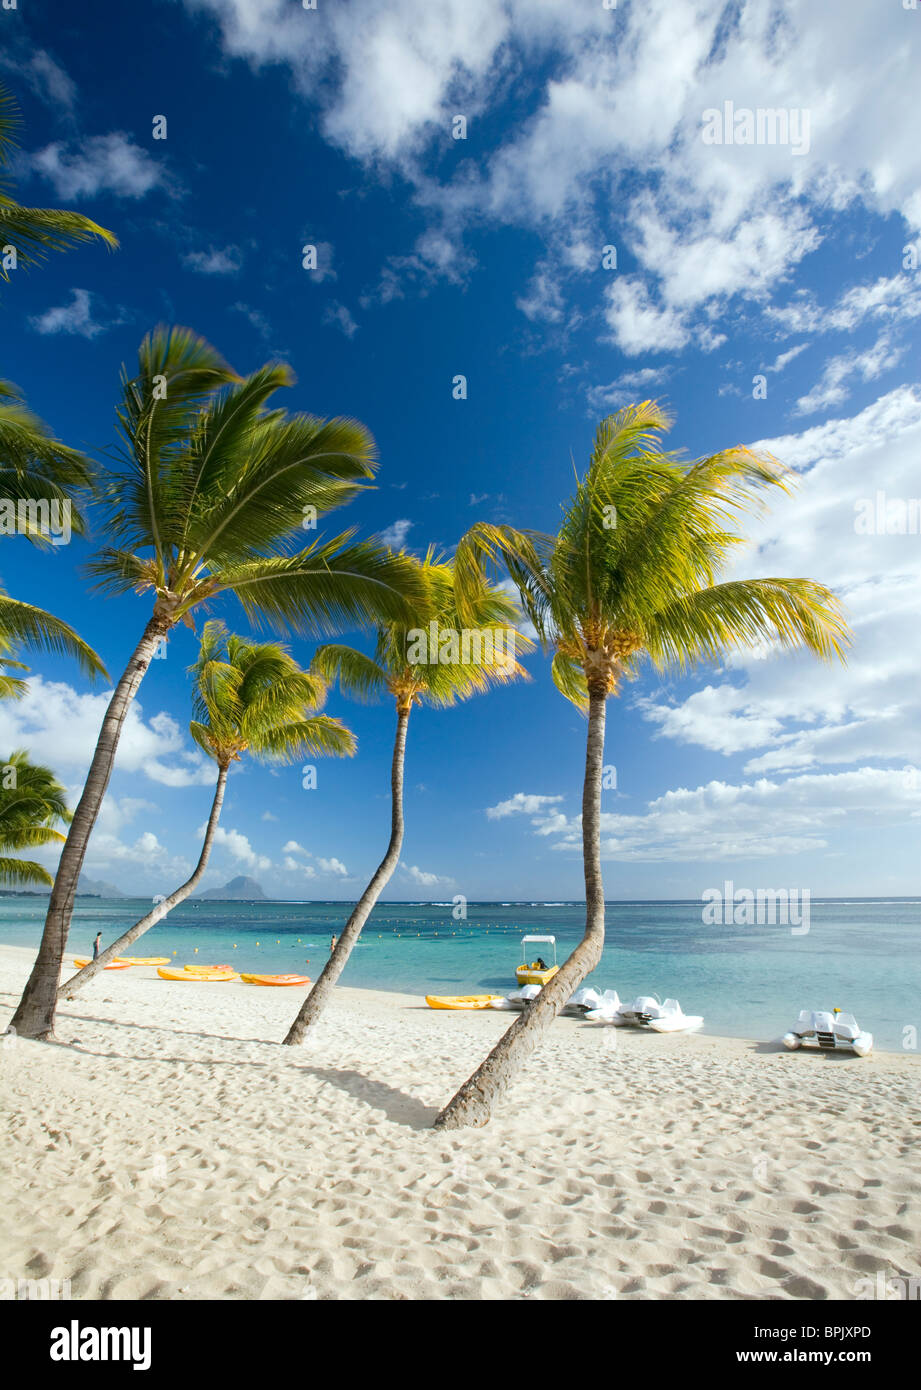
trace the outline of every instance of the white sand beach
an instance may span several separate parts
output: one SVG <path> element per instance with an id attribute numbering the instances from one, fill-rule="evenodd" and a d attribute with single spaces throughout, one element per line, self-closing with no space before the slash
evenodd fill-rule
<path id="1" fill-rule="evenodd" d="M 561 1018 L 484 1130 L 432 1132 L 431 1120 L 511 1021 L 510 1014 L 434 1012 L 419 998 L 341 988 L 317 1036 L 300 1049 L 279 1046 L 302 992 L 235 984 L 172 984 L 141 968 L 104 975 L 59 1012 L 59 1046 L 5 1038 L 0 1046 L 3 1110 L 0 1277 L 70 1279 L 73 1298 L 293 1299 L 853 1298 L 862 1278 L 921 1275 L 920 1058 L 879 1052 L 864 1060 L 707 1036 L 635 1034 Z M 31 964 L 31 951 L 3 946 L 0 950 L 0 1029 L 8 1022 Z"/>

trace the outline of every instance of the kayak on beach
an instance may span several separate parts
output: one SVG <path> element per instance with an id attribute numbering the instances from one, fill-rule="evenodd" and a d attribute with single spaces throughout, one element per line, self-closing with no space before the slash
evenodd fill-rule
<path id="1" fill-rule="evenodd" d="M 293 974 L 266 975 L 241 973 L 241 978 L 243 982 L 256 985 L 273 986 L 290 986 L 303 985 L 311 983 L 310 977 Z"/>
<path id="2" fill-rule="evenodd" d="M 239 980 L 239 975 L 235 972 L 224 969 L 210 969 L 203 967 L 197 967 L 193 970 L 177 968 L 166 968 L 160 967 L 157 972 L 158 976 L 166 980 L 190 982 L 214 982 Z"/>

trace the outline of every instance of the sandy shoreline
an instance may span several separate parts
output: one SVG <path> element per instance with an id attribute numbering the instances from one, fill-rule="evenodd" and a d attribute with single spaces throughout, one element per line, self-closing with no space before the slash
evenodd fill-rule
<path id="1" fill-rule="evenodd" d="M 865 1059 L 783 1051 L 778 1045 L 692 1035 L 645 1035 L 560 1019 L 485 1129 L 442 1135 L 430 1130 L 432 1118 L 511 1021 L 508 1014 L 433 1012 L 417 997 L 343 988 L 309 1047 L 279 1047 L 301 992 L 230 984 L 171 984 L 152 970 L 135 969 L 102 976 L 59 1013 L 59 1047 L 10 1039 L 0 1048 L 3 1208 L 0 1218 L 0 1278 L 69 1279 L 74 1298 L 855 1298 L 863 1278 L 921 1275 L 921 1174 L 918 1170 L 920 1058 L 879 1053 Z M 34 952 L 0 946 L 0 1030 L 11 1016 Z"/>

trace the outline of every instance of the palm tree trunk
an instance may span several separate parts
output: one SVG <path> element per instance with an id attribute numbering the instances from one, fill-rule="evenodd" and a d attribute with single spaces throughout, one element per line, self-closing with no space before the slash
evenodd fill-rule
<path id="1" fill-rule="evenodd" d="M 229 766 L 222 765 L 219 772 L 207 828 L 199 860 L 193 873 L 185 882 L 151 911 L 58 989 L 58 998 L 70 998 L 104 968 L 108 962 L 125 950 L 147 931 L 166 917 L 171 910 L 190 896 L 201 879 L 207 866 L 221 812 Z"/>
<path id="2" fill-rule="evenodd" d="M 435 1120 L 434 1128 L 447 1129 L 486 1125 L 494 1102 L 505 1091 L 527 1057 L 539 1046 L 544 1032 L 588 974 L 599 965 L 603 949 L 605 911 L 600 852 L 600 822 L 606 700 L 606 694 L 592 692 L 590 698 L 582 811 L 584 872 L 586 892 L 586 925 L 584 938 L 531 1004 L 525 1008 L 482 1064 L 464 1084 Z"/>
<path id="3" fill-rule="evenodd" d="M 284 1041 L 287 1046 L 301 1043 L 309 1028 L 315 1024 L 327 1003 L 366 921 L 376 903 L 381 892 L 391 878 L 399 860 L 404 833 L 403 788 L 405 749 L 409 709 L 398 709 L 398 719 L 392 760 L 391 781 L 392 809 L 391 834 L 386 854 L 353 911 L 328 961 L 301 1008 Z"/>
<path id="4" fill-rule="evenodd" d="M 78 882 L 89 840 L 109 782 L 121 732 L 131 704 L 161 638 L 172 624 L 169 619 L 157 615 L 151 618 L 113 694 L 104 719 L 85 785 L 62 851 L 51 895 L 38 956 L 10 1026 L 19 1036 L 41 1039 L 53 1037 L 57 992 Z"/>

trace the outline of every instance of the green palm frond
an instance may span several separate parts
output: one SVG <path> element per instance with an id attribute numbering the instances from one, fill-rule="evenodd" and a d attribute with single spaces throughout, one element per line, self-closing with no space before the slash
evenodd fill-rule
<path id="1" fill-rule="evenodd" d="M 792 490 L 792 475 L 772 456 L 740 446 L 688 463 L 661 448 L 661 437 L 671 421 L 656 403 L 647 401 L 605 418 L 597 429 L 589 465 L 566 506 L 555 538 L 479 522 L 460 540 L 455 560 L 462 603 L 476 599 L 487 572 L 502 566 L 518 587 L 525 610 L 545 644 L 554 648 L 553 679 L 566 698 L 584 710 L 590 688 L 610 694 L 646 658 L 663 671 L 720 659 L 735 648 L 773 643 L 782 647 L 801 647 L 825 659 L 843 656 L 849 635 L 837 598 L 825 587 L 810 579 L 764 579 L 720 581 L 737 547 L 744 542 L 739 520 L 763 509 L 765 489 Z"/>
<path id="2" fill-rule="evenodd" d="M 557 650 L 553 657 L 551 668 L 551 673 L 554 683 L 562 695 L 584 713 L 589 705 L 588 689 L 584 671 L 579 663 Z"/>
<path id="3" fill-rule="evenodd" d="M 0 767 L 0 881 L 7 883 L 52 884 L 53 878 L 42 866 L 34 862 L 9 857 L 9 851 L 27 850 L 63 841 L 64 837 L 54 826 L 57 821 L 68 823 L 72 818 L 67 804 L 65 791 L 49 768 L 31 763 L 25 750 L 16 750 Z"/>
<path id="4" fill-rule="evenodd" d="M 221 587 L 233 592 L 254 624 L 266 623 L 281 631 L 287 627 L 302 635 L 330 635 L 349 627 L 363 627 L 385 616 L 395 620 L 405 615 L 418 586 L 418 575 L 410 557 L 392 553 L 369 541 L 355 541 L 353 530 L 327 541 L 314 543 L 293 555 L 255 559 L 223 567 L 220 574 Z"/>
<path id="5" fill-rule="evenodd" d="M 108 678 L 108 674 L 100 657 L 77 634 L 70 626 L 38 607 L 14 599 L 0 590 L 0 637 L 6 642 L 37 650 L 74 657 L 85 674 L 94 679 L 98 677 Z"/>
<path id="6" fill-rule="evenodd" d="M 0 502 L 3 506 L 14 505 L 18 519 L 28 520 L 28 509 L 17 506 L 20 502 L 68 504 L 70 530 L 81 535 L 85 530 L 85 524 L 72 495 L 72 489 L 87 487 L 90 481 L 89 465 L 85 457 L 55 440 L 46 425 L 28 409 L 19 390 L 9 382 L 0 381 Z M 18 527 L 22 534 L 39 543 L 50 543 L 48 536 L 40 530 Z"/>
<path id="7" fill-rule="evenodd" d="M 830 590 L 812 580 L 765 578 L 726 582 L 677 598 L 660 611 L 646 627 L 646 648 L 657 665 L 684 668 L 697 662 L 717 660 L 736 647 L 757 648 L 766 643 L 788 648 L 803 647 L 822 658 L 843 657 L 847 643 L 847 629 L 838 600 Z"/>
<path id="8" fill-rule="evenodd" d="M 255 642 L 229 633 L 221 620 L 210 620 L 204 627 L 197 661 L 190 669 L 194 677 L 194 717 L 189 727 L 194 741 L 211 757 L 224 766 L 247 753 L 269 761 L 290 762 L 302 756 L 353 756 L 357 745 L 353 734 L 337 719 L 314 713 L 325 701 L 328 683 L 316 672 L 303 672 L 282 644 Z"/>
<path id="9" fill-rule="evenodd" d="M 0 856 L 0 882 L 15 886 L 22 884 L 47 886 L 51 886 L 55 880 L 49 872 L 36 862 Z"/>
<path id="10" fill-rule="evenodd" d="M 289 414 L 271 405 L 272 393 L 294 381 L 286 364 L 269 363 L 247 377 L 238 377 L 205 341 L 185 329 L 161 327 L 142 341 L 137 373 L 123 372 L 119 419 L 120 451 L 96 489 L 107 509 L 109 545 L 92 559 L 87 569 L 97 588 L 110 593 L 153 592 L 157 615 L 168 625 L 186 620 L 221 594 L 236 593 L 252 625 L 319 637 L 408 614 L 416 575 L 407 558 L 370 541 L 357 541 L 354 531 L 305 541 L 320 519 L 351 500 L 372 482 L 378 464 L 374 442 L 365 427 L 354 420 Z"/>
<path id="11" fill-rule="evenodd" d="M 4 176 L 0 184 L 0 245 L 11 245 L 16 248 L 18 265 L 24 268 L 38 264 L 51 252 L 65 251 L 78 244 L 96 239 L 113 249 L 119 245 L 114 234 L 81 214 L 64 210 L 27 208 L 10 197 L 8 176 Z M 21 123 L 18 108 L 10 92 L 0 84 L 0 168 L 8 164 L 18 145 L 18 136 Z M 8 282 L 9 273 L 0 260 L 0 276 Z"/>
<path id="12" fill-rule="evenodd" d="M 398 706 L 404 709 L 421 702 L 440 709 L 488 690 L 492 686 L 530 677 L 517 659 L 517 652 L 531 650 L 535 644 L 517 629 L 522 615 L 518 601 L 480 574 L 464 596 L 463 613 L 475 622 L 463 622 L 453 564 L 438 559 L 431 550 L 422 561 L 407 555 L 403 559 L 415 570 L 417 597 L 410 618 L 377 624 L 374 657 L 341 644 L 325 644 L 316 651 L 311 668 L 361 701 L 377 699 L 385 690 L 396 696 Z"/>
<path id="13" fill-rule="evenodd" d="M 317 648 L 310 667 L 330 684 L 337 681 L 344 692 L 360 702 L 369 702 L 385 692 L 387 684 L 387 671 L 369 656 L 343 644 L 326 644 Z"/>
<path id="14" fill-rule="evenodd" d="M 357 749 L 357 741 L 354 734 L 337 718 L 317 714 L 301 721 L 268 728 L 263 731 L 258 742 L 250 743 L 253 753 L 275 761 L 292 762 L 304 756 L 335 757 L 353 756 Z"/>

